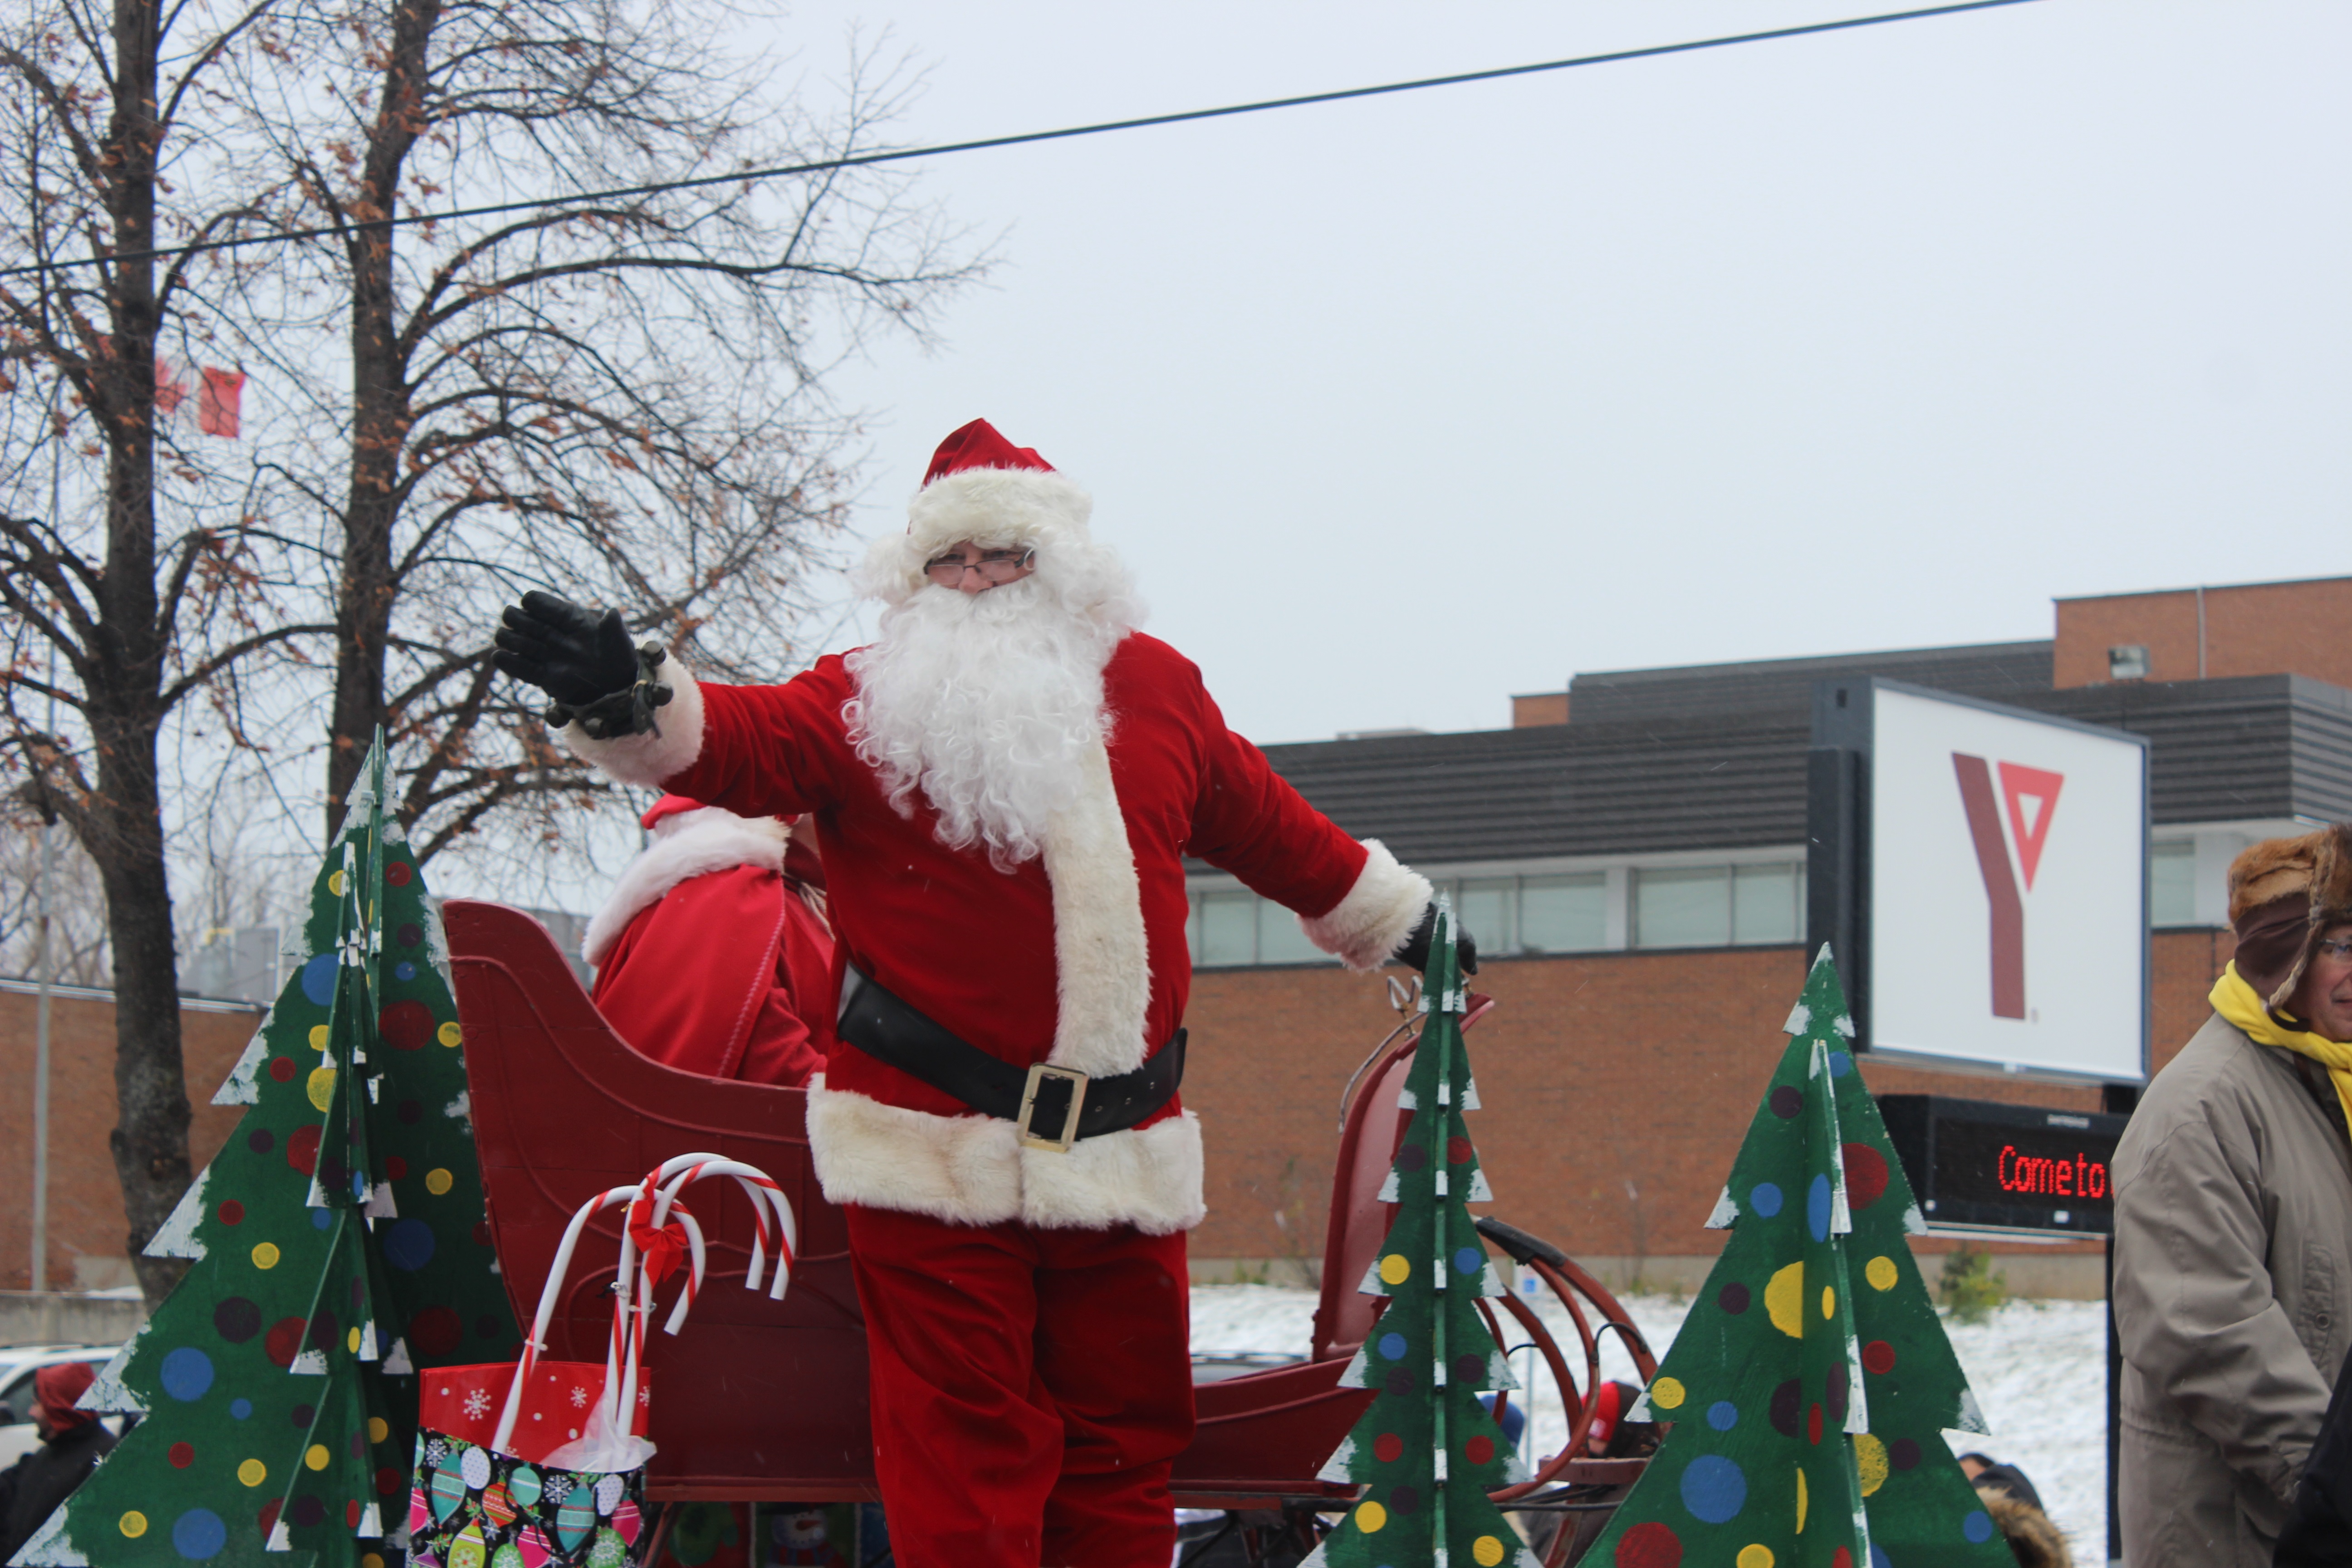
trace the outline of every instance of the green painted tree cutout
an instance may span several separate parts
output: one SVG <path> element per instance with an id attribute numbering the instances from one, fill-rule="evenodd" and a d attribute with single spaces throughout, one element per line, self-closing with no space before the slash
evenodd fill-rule
<path id="1" fill-rule="evenodd" d="M 1585 1560 L 1598 1568 L 1675 1568 L 1685 1563 L 1742 1568 L 2013 1568 L 2014 1560 L 1944 1441 L 1945 1428 L 1985 1429 L 1906 1242 L 1927 1227 L 1846 1042 L 1853 1033 L 1843 989 L 1825 947 L 1785 1028 L 1790 1037 L 1707 1225 L 1732 1234 L 1633 1418 L 1673 1423 L 1664 1442 Z"/>
<path id="2" fill-rule="evenodd" d="M 300 963 L 214 1102 L 250 1108 L 149 1249 L 192 1261 L 189 1273 L 83 1399 L 87 1407 L 143 1417 L 106 1462 L 14 1559 L 19 1564 L 171 1564 L 274 1561 L 331 1568 L 385 1568 L 402 1558 L 418 1367 L 511 1359 L 520 1340 L 490 1248 L 442 928 L 397 824 L 383 814 L 385 761 L 379 734 L 340 835 L 314 881 Z"/>
<path id="3" fill-rule="evenodd" d="M 1364 1495 L 1307 1561 L 1307 1568 L 1416 1568 L 1429 1563 L 1536 1568 L 1535 1561 L 1486 1493 L 1525 1479 L 1525 1469 L 1477 1394 L 1517 1385 L 1478 1308 L 1479 1299 L 1506 1294 L 1465 1205 L 1493 1198 L 1463 1119 L 1478 1103 L 1460 1027 L 1466 1001 L 1453 941 L 1451 910 L 1441 905 L 1423 986 L 1424 1026 L 1398 1103 L 1412 1115 L 1381 1196 L 1399 1205 L 1396 1217 L 1360 1290 L 1389 1299 L 1387 1306 L 1339 1383 L 1379 1390 L 1374 1401 L 1321 1471 L 1323 1479 L 1365 1483 Z"/>

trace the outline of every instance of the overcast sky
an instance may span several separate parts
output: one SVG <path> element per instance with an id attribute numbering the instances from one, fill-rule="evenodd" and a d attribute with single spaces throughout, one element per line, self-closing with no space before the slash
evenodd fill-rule
<path id="1" fill-rule="evenodd" d="M 1158 633 L 1198 660 L 1236 729 L 1266 742 L 1379 728 L 1476 729 L 1507 724 L 1509 694 L 1561 688 L 1574 671 L 2049 636 L 2053 596 L 2352 572 L 2352 293 L 2349 289 L 2352 6 L 2336 0 L 2042 0 L 2000 10 L 929 162 L 919 188 L 961 222 L 1002 239 L 994 279 L 949 308 L 938 353 L 887 345 L 835 387 L 876 416 L 863 532 L 895 527 L 939 437 L 981 415 L 1095 491 L 1097 528 L 1137 566 Z M 813 0 L 777 40 L 814 80 L 834 71 L 849 26 L 885 28 L 929 66 L 928 89 L 899 131 L 917 144 L 1247 100 L 1869 14 L 1829 0 L 1384 3 Z"/>

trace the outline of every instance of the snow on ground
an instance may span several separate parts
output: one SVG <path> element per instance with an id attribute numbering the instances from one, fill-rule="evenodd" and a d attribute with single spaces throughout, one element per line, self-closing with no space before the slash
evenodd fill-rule
<path id="1" fill-rule="evenodd" d="M 2078 1562 L 2104 1561 L 2105 1538 L 2105 1309 L 2101 1301 L 2014 1301 L 1999 1309 L 1981 1325 L 1947 1323 L 1957 1353 L 1991 1430 L 1989 1435 L 1950 1434 L 1958 1451 L 1977 1450 L 2018 1466 L 2033 1481 L 2054 1521 L 2067 1533 Z M 1303 1354 L 1309 1342 L 1315 1291 L 1270 1286 L 1194 1286 L 1192 1294 L 1192 1342 L 1195 1353 L 1238 1352 Z M 1643 1294 L 1623 1299 L 1628 1314 L 1654 1352 L 1662 1355 L 1686 1314 L 1685 1300 Z M 1530 1456 L 1555 1452 L 1567 1437 L 1564 1415 L 1546 1379 L 1536 1390 Z M 1580 1343 L 1564 1309 L 1546 1296 L 1538 1310 L 1581 1380 Z M 1640 1384 L 1631 1359 L 1613 1336 L 1603 1341 L 1602 1376 Z M 1532 1352 L 1514 1361 L 1526 1380 Z"/>

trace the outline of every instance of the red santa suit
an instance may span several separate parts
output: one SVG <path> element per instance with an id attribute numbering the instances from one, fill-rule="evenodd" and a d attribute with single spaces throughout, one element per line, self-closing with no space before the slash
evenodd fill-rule
<path id="1" fill-rule="evenodd" d="M 679 1069 L 710 1077 L 798 1087 L 821 1071 L 833 1042 L 833 942 L 826 926 L 795 887 L 790 828 L 772 817 L 751 819 L 673 794 L 663 798 L 640 819 L 653 840 L 626 869 L 585 933 L 583 956 L 597 970 L 593 999 L 621 1037 L 644 1055 Z"/>
<path id="2" fill-rule="evenodd" d="M 704 686 L 679 673 L 656 733 L 595 742 L 572 726 L 566 742 L 623 782 L 662 785 L 747 815 L 812 813 L 841 955 L 942 1026 L 1017 1068 L 1045 1061 L 1098 1077 L 1128 1073 L 1167 1045 L 1182 1019 L 1190 980 L 1184 857 L 1196 856 L 1297 913 L 1314 942 L 1360 970 L 1378 966 L 1400 947 L 1429 903 L 1430 885 L 1373 841 L 1357 842 L 1311 807 L 1223 721 L 1193 665 L 1167 644 L 1113 623 L 1101 678 L 1105 733 L 1084 748 L 1075 801 L 1055 814 L 1035 858 L 1001 866 L 982 847 L 948 847 L 924 792 L 894 789 L 858 749 L 856 657 L 829 657 L 782 687 Z M 828 1198 L 846 1205 L 873 1354 L 877 1456 L 898 1561 L 908 1565 L 1167 1563 L 1172 1540 L 1165 1476 L 1192 1429 L 1182 1234 L 1204 1215 L 1201 1130 L 1176 1098 L 1139 1126 L 1082 1140 L 1066 1152 L 1022 1147 L 1014 1128 L 844 1043 L 809 1095 L 811 1155 Z M 866 578 L 895 605 L 925 590 L 924 562 L 958 542 L 1031 550 L 1050 591 L 1088 605 L 1083 575 L 1108 554 L 1088 537 L 1086 493 L 980 424 L 953 436 L 913 504 L 909 533 L 877 544 Z M 1099 615 L 1129 609 L 1106 592 Z"/>

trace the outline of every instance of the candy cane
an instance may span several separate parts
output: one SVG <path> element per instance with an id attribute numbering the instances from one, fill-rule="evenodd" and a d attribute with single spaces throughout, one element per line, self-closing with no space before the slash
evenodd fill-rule
<path id="1" fill-rule="evenodd" d="M 777 1184 L 761 1170 L 740 1161 L 706 1153 L 674 1156 L 647 1174 L 646 1184 L 662 1184 L 676 1189 L 705 1176 L 734 1176 L 751 1200 L 755 1226 L 751 1261 L 746 1274 L 746 1289 L 758 1289 L 764 1272 L 767 1247 L 777 1247 L 778 1270 L 770 1295 L 772 1300 L 782 1299 L 797 1242 L 797 1228 L 793 1212 Z M 775 1228 L 772 1239 L 770 1227 L 772 1208 Z"/>
<path id="2" fill-rule="evenodd" d="M 562 1237 L 540 1299 L 530 1330 L 522 1348 L 492 1445 L 499 1452 L 510 1452 L 511 1433 L 519 1416 L 523 1392 L 545 1343 L 545 1337 L 558 1293 L 568 1272 L 576 1244 L 590 1217 L 608 1207 L 635 1201 L 645 1194 L 641 1184 L 613 1188 L 588 1200 L 575 1212 Z"/>

